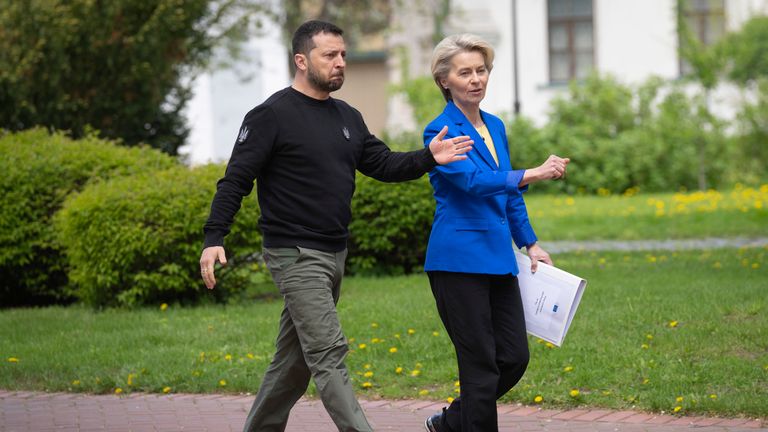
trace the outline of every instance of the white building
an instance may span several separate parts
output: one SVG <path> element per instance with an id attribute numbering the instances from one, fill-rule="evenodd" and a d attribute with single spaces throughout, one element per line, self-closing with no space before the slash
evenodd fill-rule
<path id="1" fill-rule="evenodd" d="M 566 90 L 568 80 L 582 78 L 593 70 L 611 74 L 626 84 L 637 84 L 652 76 L 673 80 L 679 78 L 685 65 L 679 58 L 675 0 L 451 0 L 452 9 L 441 30 L 446 34 L 468 32 L 481 35 L 495 47 L 496 57 L 487 95 L 482 105 L 484 110 L 498 114 L 514 114 L 517 101 L 521 114 L 545 123 L 551 99 Z M 385 55 L 350 57 L 345 87 L 334 95 L 349 102 L 361 110 L 372 132 L 418 130 L 424 125 L 416 125 L 403 98 L 388 91 L 389 85 L 399 83 L 404 73 L 411 78 L 428 74 L 435 30 L 433 17 L 443 0 L 419 0 L 395 9 Z M 271 56 L 284 56 L 287 51 L 273 48 L 280 43 L 273 40 L 265 43 L 254 42 L 252 50 L 254 61 L 237 68 L 239 74 L 252 73 L 256 78 L 245 84 L 238 85 L 232 72 L 221 72 L 199 79 L 197 97 L 190 114 L 193 132 L 188 149 L 192 162 L 227 159 L 244 113 L 290 81 L 284 61 L 263 62 Z M 707 44 L 715 41 L 726 32 L 736 30 L 753 15 L 768 14 L 768 0 L 688 0 L 687 21 L 698 37 Z M 725 85 L 715 93 L 713 100 L 719 114 L 725 117 L 731 116 L 739 93 Z M 513 41 L 516 33 L 516 56 Z"/>
<path id="2" fill-rule="evenodd" d="M 186 155 L 190 164 L 200 164 L 213 161 L 218 162 L 229 158 L 243 119 L 246 113 L 265 100 L 273 93 L 290 84 L 287 59 L 288 48 L 284 46 L 280 28 L 274 24 L 268 23 L 261 37 L 250 40 L 242 49 L 242 58 L 234 68 L 199 75 L 194 82 L 194 95 L 187 108 L 187 116 L 191 130 L 186 145 L 179 149 L 180 154 Z"/>

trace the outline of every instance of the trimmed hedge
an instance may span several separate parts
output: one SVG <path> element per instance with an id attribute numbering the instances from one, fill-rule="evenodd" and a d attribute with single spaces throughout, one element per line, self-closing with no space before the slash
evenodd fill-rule
<path id="1" fill-rule="evenodd" d="M 0 132 L 0 169 L 3 174 L 0 178 L 0 188 L 3 192 L 0 201 L 0 305 L 7 306 L 42 304 L 66 301 L 67 296 L 63 289 L 67 280 L 64 261 L 51 222 L 52 216 L 58 211 L 66 197 L 90 184 L 114 177 L 168 168 L 177 164 L 173 158 L 156 150 L 145 148 L 121 148 L 116 143 L 91 136 L 76 141 L 69 138 L 63 133 L 54 133 L 38 128 L 16 133 Z"/>
<path id="2" fill-rule="evenodd" d="M 358 174 L 356 181 L 356 191 L 352 201 L 352 220 L 350 224 L 349 256 L 347 261 L 349 273 L 388 274 L 400 274 L 420 271 L 423 264 L 435 208 L 431 185 L 426 174 L 418 180 L 399 183 L 383 183 Z"/>
<path id="3" fill-rule="evenodd" d="M 132 306 L 165 302 L 197 303 L 209 299 L 224 301 L 233 294 L 242 291 L 262 268 L 255 264 L 261 249 L 261 237 L 256 226 L 260 213 L 254 194 L 246 199 L 226 240 L 226 249 L 229 263 L 226 268 L 217 270 L 217 288 L 211 291 L 205 289 L 199 274 L 199 261 L 203 239 L 202 228 L 208 215 L 217 180 L 223 175 L 224 167 L 220 165 L 210 165 L 191 169 L 180 166 L 159 172 L 138 174 L 92 185 L 66 201 L 55 222 L 61 243 L 66 245 L 73 294 L 84 303 L 93 306 Z"/>

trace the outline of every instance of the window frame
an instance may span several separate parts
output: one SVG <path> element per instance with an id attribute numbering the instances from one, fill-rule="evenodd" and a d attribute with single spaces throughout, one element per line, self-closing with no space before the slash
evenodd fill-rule
<path id="1" fill-rule="evenodd" d="M 574 79 L 583 79 L 577 75 L 577 58 L 579 54 L 586 52 L 586 50 L 579 50 L 575 45 L 576 36 L 575 29 L 578 24 L 590 23 L 591 29 L 591 47 L 590 51 L 591 69 L 595 68 L 595 4 L 594 0 L 590 0 L 590 15 L 576 15 L 571 12 L 570 15 L 554 17 L 551 14 L 551 2 L 556 0 L 549 0 L 546 2 L 547 36 L 548 70 L 549 82 L 553 84 L 566 83 Z M 568 66 L 567 78 L 563 79 L 553 77 L 553 55 L 567 55 Z M 563 50 L 553 50 L 552 41 L 552 30 L 554 26 L 564 26 L 566 31 L 567 47 Z M 570 6 L 573 0 L 560 0 L 567 1 Z"/>
<path id="2" fill-rule="evenodd" d="M 697 0 L 687 0 L 683 2 L 681 10 L 678 13 L 684 14 L 682 18 L 689 26 L 694 36 L 698 42 L 705 46 L 709 46 L 717 42 L 725 34 L 727 25 L 727 0 L 713 0 L 721 2 L 719 8 L 711 8 L 710 4 L 712 0 L 706 0 L 706 7 L 703 9 L 693 4 Z M 722 28 L 719 29 L 719 37 L 715 40 L 709 41 L 711 29 L 710 20 L 712 16 L 717 16 L 721 17 Z M 683 57 L 678 49 L 678 60 L 679 76 L 683 77 L 691 73 L 692 69 Z M 684 42 L 678 33 L 678 43 L 681 48 Z M 690 26 L 690 19 L 696 22 L 695 28 Z"/>

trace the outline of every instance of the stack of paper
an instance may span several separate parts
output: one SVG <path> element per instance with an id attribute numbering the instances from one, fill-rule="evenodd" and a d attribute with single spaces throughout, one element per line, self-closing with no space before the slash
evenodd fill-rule
<path id="1" fill-rule="evenodd" d="M 527 333 L 559 346 L 561 346 L 575 314 L 588 281 L 539 261 L 536 273 L 531 274 L 531 263 L 530 258 L 516 250 L 517 263 L 519 268 L 518 278 L 524 308 Z"/>

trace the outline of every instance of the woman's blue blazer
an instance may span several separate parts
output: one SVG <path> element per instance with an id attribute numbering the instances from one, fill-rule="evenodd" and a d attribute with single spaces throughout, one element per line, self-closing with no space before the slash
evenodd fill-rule
<path id="1" fill-rule="evenodd" d="M 499 161 L 498 167 L 483 140 L 469 121 L 453 102 L 449 102 L 442 113 L 425 127 L 424 142 L 426 147 L 445 125 L 449 128 L 446 138 L 467 135 L 474 141 L 473 149 L 467 154 L 468 159 L 435 167 L 429 174 L 436 202 L 436 210 L 426 255 L 425 270 L 488 274 L 508 274 L 517 275 L 518 271 L 512 242 L 520 248 L 536 243 L 537 239 L 530 224 L 522 193 L 528 189 L 517 187 L 526 170 L 513 170 L 511 166 L 505 127 L 500 119 L 481 110 L 481 115 L 492 137 Z"/>

